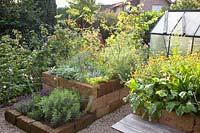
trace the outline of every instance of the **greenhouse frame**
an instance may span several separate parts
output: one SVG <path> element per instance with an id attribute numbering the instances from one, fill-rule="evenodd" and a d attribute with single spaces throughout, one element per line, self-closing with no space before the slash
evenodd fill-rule
<path id="1" fill-rule="evenodd" d="M 170 11 L 166 11 L 150 33 L 151 35 L 150 45 L 152 53 L 161 55 L 160 54 L 168 56 L 172 54 L 174 49 L 178 51 L 181 51 L 181 53 L 186 54 L 200 51 L 200 10 L 172 10 L 168 10 Z"/>

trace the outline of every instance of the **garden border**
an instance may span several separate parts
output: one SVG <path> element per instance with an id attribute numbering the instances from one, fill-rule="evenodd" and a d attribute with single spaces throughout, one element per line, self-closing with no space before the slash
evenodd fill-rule
<path id="1" fill-rule="evenodd" d="M 59 127 L 54 129 L 51 127 L 38 121 L 32 119 L 28 117 L 23 115 L 17 111 L 12 109 L 9 109 L 5 111 L 5 119 L 10 123 L 17 126 L 19 128 L 29 133 L 67 133 L 74 133 L 83 129 L 92 123 L 96 120 L 95 114 L 90 113 L 85 115 L 81 118 L 68 123 L 63 125 Z"/>

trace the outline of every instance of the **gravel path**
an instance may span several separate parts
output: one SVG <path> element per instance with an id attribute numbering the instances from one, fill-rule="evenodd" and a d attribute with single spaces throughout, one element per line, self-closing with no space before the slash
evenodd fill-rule
<path id="1" fill-rule="evenodd" d="M 25 133 L 25 132 L 16 127 L 11 124 L 8 123 L 4 118 L 4 113 L 6 109 L 7 108 L 0 108 L 0 133 Z"/>
<path id="2" fill-rule="evenodd" d="M 130 114 L 130 105 L 128 104 L 126 105 L 125 105 L 113 112 L 107 115 L 106 115 L 100 119 L 97 120 L 91 125 L 87 128 L 83 129 L 84 130 L 77 132 L 80 133 L 119 133 L 119 132 L 111 128 L 111 126 L 119 121 L 127 115 Z"/>
<path id="3" fill-rule="evenodd" d="M 112 125 L 119 121 L 124 117 L 130 113 L 130 108 L 128 104 L 127 104 L 118 109 L 112 113 L 109 114 L 105 116 L 100 119 L 96 120 L 93 124 L 86 128 L 81 131 L 77 132 L 80 133 L 119 133 L 119 132 L 111 128 Z M 1 108 L 0 111 L 0 133 L 26 133 L 24 132 L 11 124 L 10 124 L 6 121 L 5 121 L 4 117 L 4 113 L 6 109 L 7 108 Z"/>

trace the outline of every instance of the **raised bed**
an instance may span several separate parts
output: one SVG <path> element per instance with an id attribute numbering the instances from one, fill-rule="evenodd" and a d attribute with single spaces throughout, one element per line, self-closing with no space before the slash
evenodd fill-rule
<path id="1" fill-rule="evenodd" d="M 158 122 L 173 128 L 184 131 L 189 132 L 196 133 L 200 133 L 200 117 L 193 114 L 186 114 L 182 116 L 181 117 L 177 116 L 175 111 L 169 112 L 165 111 L 167 110 L 162 110 L 162 114 L 160 118 L 153 121 L 154 122 Z M 140 109 L 136 114 L 141 116 L 143 113 L 143 109 Z M 144 119 L 147 119 L 147 117 L 144 117 Z"/>
<path id="2" fill-rule="evenodd" d="M 84 116 L 80 119 L 76 120 L 73 121 L 63 125 L 59 127 L 54 129 L 51 127 L 38 121 L 32 120 L 34 119 L 29 118 L 26 116 L 24 116 L 20 113 L 15 110 L 12 110 L 10 109 L 5 112 L 5 119 L 10 123 L 17 126 L 19 128 L 29 133 L 74 133 L 83 129 L 89 125 L 96 120 L 96 118 L 94 114 L 88 114 Z"/>
<path id="3" fill-rule="evenodd" d="M 119 107 L 124 104 L 122 98 L 123 100 L 123 97 L 127 96 L 129 92 L 129 89 L 124 87 L 125 86 L 121 85 L 119 80 L 111 80 L 107 82 L 98 84 L 99 85 L 92 86 L 87 84 L 74 81 L 70 80 L 63 79 L 63 78 L 52 75 L 47 72 L 43 72 L 42 76 L 43 84 L 43 89 L 46 90 L 52 91 L 53 89 L 57 87 L 68 88 L 74 88 L 78 90 L 81 95 L 87 94 L 87 93 L 92 96 L 93 96 L 93 101 L 90 110 L 90 112 L 95 113 L 97 119 L 103 116 L 108 113 L 112 112 Z"/>

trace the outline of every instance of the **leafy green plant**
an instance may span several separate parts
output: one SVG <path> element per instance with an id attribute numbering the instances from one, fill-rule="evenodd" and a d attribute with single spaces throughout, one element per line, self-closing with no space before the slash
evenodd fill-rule
<path id="1" fill-rule="evenodd" d="M 199 55 L 195 54 L 193 55 L 185 56 L 175 55 L 168 58 L 164 57 L 155 58 L 151 58 L 148 63 L 148 64 L 142 67 L 135 72 L 132 79 L 128 83 L 127 81 L 127 86 L 130 88 L 131 92 L 125 100 L 131 103 L 131 105 L 133 112 L 136 112 L 139 108 L 143 107 L 146 115 L 148 113 L 150 121 L 152 118 L 161 117 L 161 110 L 164 109 L 170 112 L 175 111 L 178 116 L 182 116 L 184 114 L 191 113 L 200 114 L 200 98 L 199 100 L 200 92 L 199 80 L 200 75 L 199 74 L 200 70 L 199 59 Z"/>
<path id="2" fill-rule="evenodd" d="M 103 77 L 99 77 L 89 78 L 87 79 L 87 83 L 89 83 L 91 85 L 96 85 L 102 82 L 105 82 L 109 80 L 109 78 L 105 76 Z"/>
<path id="3" fill-rule="evenodd" d="M 35 120 L 41 120 L 49 123 L 54 127 L 56 127 L 65 123 L 73 119 L 78 118 L 81 116 L 81 109 L 80 111 L 81 104 L 84 101 L 88 102 L 87 107 L 83 109 L 83 113 L 87 113 L 88 109 L 90 106 L 92 98 L 90 97 L 88 98 L 84 97 L 80 97 L 80 95 L 74 91 L 73 91 L 66 89 L 61 88 L 57 88 L 48 95 L 43 96 L 40 94 L 34 94 L 29 100 L 25 99 L 21 101 L 15 105 L 16 110 L 31 118 Z"/>
<path id="4" fill-rule="evenodd" d="M 110 77 L 118 78 L 119 79 L 124 82 L 127 81 L 127 80 L 131 74 L 132 70 L 135 68 L 136 58 L 135 54 L 136 50 L 132 46 L 128 46 L 125 44 L 126 42 L 122 40 L 114 40 L 114 39 L 110 41 L 112 41 L 112 45 L 102 50 L 102 52 L 97 55 L 97 57 L 99 65 L 104 65 L 109 76 Z M 119 43 L 113 41 L 120 41 L 118 42 Z M 123 45 L 122 43 L 123 41 Z"/>
<path id="5" fill-rule="evenodd" d="M 116 23 L 117 25 L 118 20 L 118 16 L 119 14 L 109 10 L 104 10 L 106 11 L 101 11 L 96 14 L 96 18 L 94 26 L 99 28 L 100 30 L 100 32 L 104 41 L 111 35 L 112 35 L 113 32 L 114 34 Z"/>
<path id="6" fill-rule="evenodd" d="M 200 5 L 199 0 L 189 0 L 191 1 L 183 0 L 176 0 L 176 3 L 171 6 L 170 8 L 173 10 L 195 10 L 200 9 Z"/>
<path id="7" fill-rule="evenodd" d="M 41 95 L 35 94 L 33 96 L 28 99 L 24 99 L 15 105 L 16 110 L 22 113 L 35 120 L 40 120 L 44 117 L 43 116 L 42 110 L 41 110 L 39 105 L 38 105 L 41 100 L 42 96 L 41 98 Z"/>
<path id="8" fill-rule="evenodd" d="M 85 52 L 85 51 L 83 52 L 78 54 L 72 57 L 71 58 L 71 59 L 62 64 L 61 64 L 56 67 L 49 69 L 49 72 L 58 76 L 65 78 L 65 79 L 74 80 L 81 82 L 89 83 L 93 84 L 94 79 L 92 82 L 93 77 L 94 78 L 101 77 L 103 78 L 98 78 L 98 82 L 104 81 L 109 78 L 104 77 L 106 74 L 106 72 L 102 70 L 103 66 L 98 66 L 95 61 L 93 61 L 94 56 L 93 56 L 91 52 Z"/>
<path id="9" fill-rule="evenodd" d="M 50 96 L 44 97 L 42 98 L 39 104 L 44 115 L 44 118 L 51 123 L 52 126 L 57 126 L 67 122 L 72 119 L 74 119 L 80 117 L 81 113 L 80 112 L 80 97 L 78 93 L 69 90 L 65 90 L 58 88 L 49 95 Z"/>
<path id="10" fill-rule="evenodd" d="M 90 0 L 70 0 L 69 3 L 69 7 L 67 11 L 67 12 L 69 15 L 69 17 L 75 19 L 77 24 L 82 28 L 89 27 L 86 25 L 94 23 L 95 16 L 93 15 L 99 10 L 100 6 L 96 5 L 95 2 L 96 1 Z"/>

